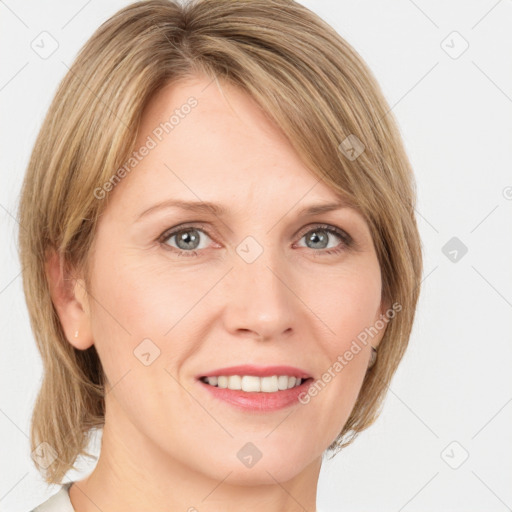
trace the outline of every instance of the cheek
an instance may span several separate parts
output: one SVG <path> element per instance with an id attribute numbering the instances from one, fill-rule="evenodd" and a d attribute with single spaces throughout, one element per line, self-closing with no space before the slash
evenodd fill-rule
<path id="1" fill-rule="evenodd" d="M 95 269 L 95 278 L 92 287 L 97 302 L 96 313 L 96 322 L 101 323 L 103 327 L 111 327 L 124 332 L 126 336 L 161 337 L 171 329 L 184 315 L 200 291 L 193 281 L 193 275 L 187 280 L 184 271 L 169 272 L 169 264 L 153 263 L 152 258 L 147 255 L 132 257 L 129 250 L 126 254 L 117 257 L 115 261 L 108 258 L 98 258 Z"/>
<path id="2" fill-rule="evenodd" d="M 215 314 L 214 306 L 205 298 L 218 279 L 218 272 L 203 273 L 198 278 L 198 272 L 182 264 L 171 263 L 168 259 L 127 249 L 119 252 L 116 258 L 109 257 L 108 251 L 98 252 L 93 273 L 92 292 L 94 298 L 92 310 L 92 325 L 95 344 L 109 382 L 114 384 L 130 370 L 130 380 L 140 378 L 140 392 L 150 387 L 158 389 L 163 382 L 166 386 L 171 380 L 166 369 L 178 377 L 183 364 L 205 336 L 210 324 L 208 320 Z"/>
<path id="3" fill-rule="evenodd" d="M 166 414 L 164 404 L 169 403 L 169 397 L 180 397 L 180 411 L 193 410 L 193 404 L 170 374 L 176 376 L 176 371 L 194 347 L 184 335 L 183 331 L 190 319 L 186 312 L 201 298 L 196 296 L 200 290 L 178 273 L 165 272 L 161 265 L 142 264 L 141 258 L 131 258 L 127 256 L 116 259 L 114 268 L 111 258 L 98 259 L 92 285 L 92 294 L 95 298 L 92 310 L 92 325 L 95 344 L 112 394 L 122 409 L 140 429 L 144 428 L 142 418 L 152 416 L 159 423 Z"/>
<path id="4" fill-rule="evenodd" d="M 186 307 L 192 301 L 187 296 L 190 292 L 176 275 L 173 280 L 159 268 L 154 268 L 150 265 L 142 264 L 139 258 L 129 258 L 128 255 L 115 258 L 103 257 L 99 254 L 95 261 L 91 294 L 94 298 L 91 309 L 91 318 L 92 332 L 96 347 L 110 381 L 114 382 L 130 369 L 136 369 L 142 366 L 138 351 L 144 347 L 144 353 L 149 351 L 151 359 L 158 355 L 155 366 L 162 366 L 165 358 L 163 341 L 170 339 L 172 332 L 166 336 L 186 313 Z"/>
<path id="5" fill-rule="evenodd" d="M 323 339 L 331 358 L 337 355 L 340 351 L 344 351 L 359 334 L 374 324 L 380 312 L 381 300 L 381 275 L 378 260 L 374 257 L 370 257 L 359 260 L 331 272 L 327 275 L 321 276 L 321 280 L 315 279 L 315 286 L 310 288 L 309 296 L 310 303 L 316 305 L 314 310 L 323 321 L 327 329 L 328 334 Z"/>
<path id="6" fill-rule="evenodd" d="M 305 397 L 315 409 L 314 415 L 317 419 L 319 425 L 324 425 L 326 434 L 331 440 L 335 439 L 352 410 L 366 374 L 372 338 L 364 338 L 366 330 L 373 326 L 380 313 L 381 293 L 381 276 L 377 259 L 370 258 L 351 267 L 347 266 L 342 270 L 331 274 L 329 278 L 317 283 L 309 296 L 310 303 L 317 305 L 318 316 L 329 329 L 320 329 L 325 334 L 317 338 L 317 345 L 322 354 L 322 362 L 323 372 L 315 382 L 315 390 L 310 390 L 310 397 Z M 320 284 L 325 292 L 320 294 Z"/>

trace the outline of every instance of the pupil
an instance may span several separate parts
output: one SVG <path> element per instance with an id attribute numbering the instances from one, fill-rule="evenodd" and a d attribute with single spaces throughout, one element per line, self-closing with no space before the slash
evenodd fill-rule
<path id="1" fill-rule="evenodd" d="M 177 244 L 180 248 L 185 249 L 193 249 L 197 247 L 197 243 L 194 246 L 194 242 L 197 242 L 198 242 L 199 238 L 197 235 L 189 234 L 195 230 L 191 230 L 189 231 L 185 231 L 179 234 L 177 238 Z M 184 242 L 184 246 L 182 246 L 182 242 Z"/>
<path id="2" fill-rule="evenodd" d="M 321 230 L 317 230 L 319 231 L 313 231 L 308 239 L 314 244 L 320 244 L 320 246 L 316 245 L 315 246 L 314 248 L 325 248 L 327 242 L 327 238 L 326 233 Z M 320 233 L 321 235 L 317 234 Z"/>

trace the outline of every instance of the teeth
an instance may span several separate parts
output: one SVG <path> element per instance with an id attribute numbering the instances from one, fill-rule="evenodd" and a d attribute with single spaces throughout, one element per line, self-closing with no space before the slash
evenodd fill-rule
<path id="1" fill-rule="evenodd" d="M 242 390 L 246 392 L 265 392 L 270 393 L 293 388 L 301 384 L 302 378 L 291 377 L 283 375 L 279 376 L 275 375 L 266 377 L 246 376 L 232 375 L 234 376 L 220 376 L 206 377 L 205 380 L 210 385 L 233 390 Z"/>

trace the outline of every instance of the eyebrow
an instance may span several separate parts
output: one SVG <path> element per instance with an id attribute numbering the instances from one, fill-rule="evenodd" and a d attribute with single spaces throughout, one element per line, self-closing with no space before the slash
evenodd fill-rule
<path id="1" fill-rule="evenodd" d="M 219 217 L 227 215 L 228 211 L 223 205 L 210 202 L 199 201 L 165 200 L 154 205 L 140 213 L 135 220 L 138 221 L 149 214 L 163 209 L 176 208 L 188 211 L 200 213 L 208 213 Z M 341 209 L 348 208 L 348 204 L 341 202 L 329 202 L 309 205 L 302 208 L 298 211 L 298 216 L 312 216 L 320 213 L 324 213 Z"/>

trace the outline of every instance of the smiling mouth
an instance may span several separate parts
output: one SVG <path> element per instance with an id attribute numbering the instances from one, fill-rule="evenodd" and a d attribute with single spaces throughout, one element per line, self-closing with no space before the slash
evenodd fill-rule
<path id="1" fill-rule="evenodd" d="M 298 387 L 313 379 L 311 378 L 297 378 L 293 376 L 281 375 L 276 375 L 263 377 L 248 375 L 233 375 L 229 376 L 218 376 L 202 377 L 198 380 L 213 387 L 237 391 L 242 391 L 250 393 L 256 393 L 260 392 L 267 393 L 274 393 Z"/>

